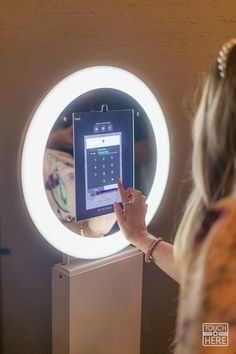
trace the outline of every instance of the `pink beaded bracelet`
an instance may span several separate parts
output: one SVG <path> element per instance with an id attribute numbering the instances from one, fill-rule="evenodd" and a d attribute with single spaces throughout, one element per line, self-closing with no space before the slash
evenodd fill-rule
<path id="1" fill-rule="evenodd" d="M 145 257 L 145 261 L 146 263 L 150 263 L 153 259 L 152 254 L 154 250 L 157 246 L 163 239 L 160 237 L 159 237 L 153 241 L 149 248 Z"/>

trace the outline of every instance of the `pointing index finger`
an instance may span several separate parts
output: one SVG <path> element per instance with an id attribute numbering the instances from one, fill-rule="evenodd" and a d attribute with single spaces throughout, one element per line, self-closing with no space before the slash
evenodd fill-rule
<path id="1" fill-rule="evenodd" d="M 128 202 L 128 198 L 126 192 L 122 183 L 121 180 L 118 180 L 118 189 L 121 196 L 122 201 L 123 203 Z"/>

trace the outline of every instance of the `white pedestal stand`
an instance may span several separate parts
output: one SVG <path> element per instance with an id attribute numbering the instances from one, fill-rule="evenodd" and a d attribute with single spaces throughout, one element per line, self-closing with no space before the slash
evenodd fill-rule
<path id="1" fill-rule="evenodd" d="M 142 253 L 132 246 L 128 247 L 117 254 L 99 260 L 77 260 L 73 259 L 67 264 L 58 264 L 54 266 L 52 273 L 52 318 L 53 354 L 140 354 L 141 308 L 142 280 L 143 257 Z"/>

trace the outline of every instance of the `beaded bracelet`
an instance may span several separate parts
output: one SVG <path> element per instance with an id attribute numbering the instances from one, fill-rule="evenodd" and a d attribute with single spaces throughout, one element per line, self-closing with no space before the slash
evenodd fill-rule
<path id="1" fill-rule="evenodd" d="M 154 250 L 157 246 L 163 239 L 160 237 L 159 237 L 153 241 L 149 248 L 145 257 L 145 261 L 146 263 L 150 263 L 153 259 L 152 254 Z"/>

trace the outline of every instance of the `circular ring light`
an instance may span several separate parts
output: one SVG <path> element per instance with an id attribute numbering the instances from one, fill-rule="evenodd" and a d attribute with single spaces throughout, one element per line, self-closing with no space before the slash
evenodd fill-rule
<path id="1" fill-rule="evenodd" d="M 99 258 L 111 255 L 125 248 L 129 243 L 120 231 L 110 236 L 98 239 L 79 236 L 68 229 L 57 219 L 48 202 L 44 186 L 43 175 L 43 166 L 44 152 L 49 134 L 57 118 L 66 106 L 79 96 L 91 90 L 102 88 L 108 88 L 120 90 L 131 96 L 142 106 L 150 120 L 156 141 L 157 153 L 157 163 L 154 181 L 147 200 L 149 206 L 146 218 L 147 224 L 151 221 L 160 204 L 166 186 L 169 169 L 170 152 L 168 131 L 163 113 L 155 97 L 148 87 L 138 78 L 132 74 L 122 69 L 108 66 L 96 66 L 83 69 L 72 74 L 61 81 L 50 91 L 37 108 L 33 116 L 24 141 L 21 163 L 21 179 L 24 198 L 29 213 L 37 229 L 50 244 L 65 254 L 78 258 L 89 259 Z"/>

